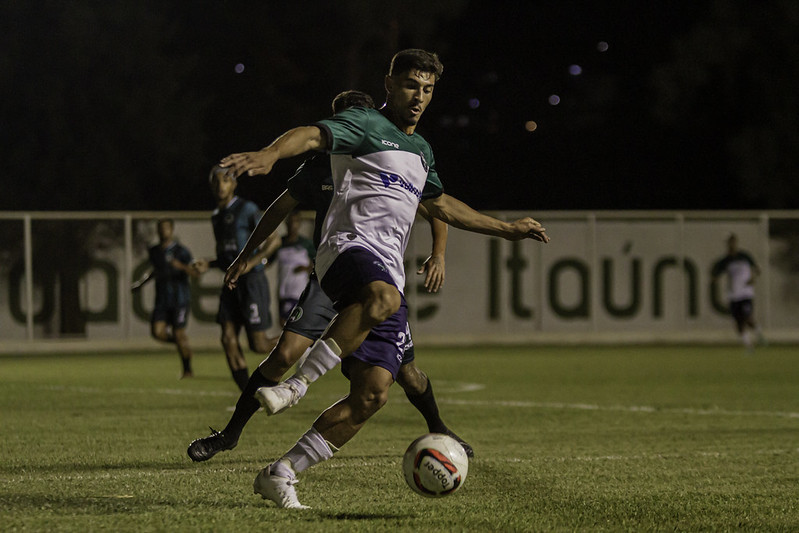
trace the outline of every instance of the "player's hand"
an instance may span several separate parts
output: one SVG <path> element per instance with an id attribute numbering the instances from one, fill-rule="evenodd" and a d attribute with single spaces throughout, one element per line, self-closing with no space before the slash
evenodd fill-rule
<path id="1" fill-rule="evenodd" d="M 237 258 L 228 268 L 225 274 L 224 284 L 227 288 L 232 289 L 236 288 L 238 278 L 251 270 L 251 267 L 248 268 L 248 260 L 241 260 Z"/>
<path id="2" fill-rule="evenodd" d="M 205 259 L 198 259 L 192 263 L 190 267 L 193 272 L 197 275 L 201 275 L 209 270 L 209 262 Z"/>
<path id="3" fill-rule="evenodd" d="M 438 291 L 443 286 L 445 277 L 445 264 L 444 257 L 436 255 L 428 257 L 416 273 L 420 275 L 426 274 L 425 279 L 424 286 L 427 291 L 433 293 Z"/>
<path id="4" fill-rule="evenodd" d="M 507 238 L 510 240 L 532 239 L 543 243 L 547 243 L 551 240 L 546 234 L 546 229 L 537 221 L 529 217 L 525 217 L 511 223 L 511 230 L 509 235 Z"/>
<path id="5" fill-rule="evenodd" d="M 235 153 L 227 156 L 220 161 L 219 166 L 228 170 L 234 177 L 238 177 L 246 172 L 248 176 L 259 175 L 264 175 L 269 173 L 277 159 L 270 150 L 262 150 L 254 152 Z"/>

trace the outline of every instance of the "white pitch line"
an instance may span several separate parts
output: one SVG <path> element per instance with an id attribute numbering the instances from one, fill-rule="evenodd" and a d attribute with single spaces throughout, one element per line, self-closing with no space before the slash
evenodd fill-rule
<path id="1" fill-rule="evenodd" d="M 136 394 L 157 394 L 174 395 L 197 396 L 213 396 L 238 397 L 240 393 L 229 391 L 203 391 L 184 389 L 158 389 L 136 388 L 127 388 L 105 389 L 94 387 L 62 386 L 58 385 L 45 385 L 40 388 L 45 390 L 77 392 L 91 394 L 121 393 Z"/>
<path id="2" fill-rule="evenodd" d="M 799 419 L 799 412 L 751 410 L 729 410 L 721 408 L 661 408 L 653 406 L 644 406 L 604 405 L 580 403 L 485 400 L 466 400 L 443 398 L 438 397 L 437 401 L 442 404 L 471 406 L 502 407 L 566 410 L 597 411 L 661 414 L 680 414 L 700 416 L 728 416 L 761 417 Z M 157 389 L 135 388 L 103 389 L 95 387 L 79 387 L 52 385 L 41 386 L 46 390 L 56 390 L 96 394 L 115 393 L 156 394 L 191 396 L 209 396 L 238 397 L 239 393 L 232 391 L 202 391 L 186 389 Z M 445 393 L 460 392 L 471 392 L 483 389 L 484 385 L 473 383 L 465 383 L 448 382 Z"/>
<path id="3" fill-rule="evenodd" d="M 438 398 L 439 403 L 455 405 L 498 407 L 513 407 L 547 409 L 574 410 L 603 411 L 646 413 L 681 414 L 705 416 L 741 416 L 787 418 L 799 418 L 799 412 L 770 411 L 754 410 L 750 411 L 742 410 L 728 410 L 720 408 L 705 409 L 689 408 L 662 408 L 651 406 L 631 406 L 615 405 L 603 406 L 595 404 L 550 402 L 506 401 L 489 401 L 446 399 Z"/>

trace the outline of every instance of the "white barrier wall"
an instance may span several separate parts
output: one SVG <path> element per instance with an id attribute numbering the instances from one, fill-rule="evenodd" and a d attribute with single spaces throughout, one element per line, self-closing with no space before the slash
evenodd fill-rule
<path id="1" fill-rule="evenodd" d="M 633 339 L 734 339 L 730 318 L 725 314 L 723 286 L 713 287 L 710 274 L 713 263 L 725 253 L 725 237 L 735 231 L 742 247 L 751 253 L 764 271 L 757 285 L 756 314 L 766 328 L 788 337 L 799 330 L 799 271 L 791 254 L 799 237 L 799 213 L 693 213 L 600 213 L 555 212 L 535 214 L 545 225 L 552 240 L 547 246 L 533 241 L 510 242 L 451 229 L 447 257 L 447 281 L 441 294 L 428 294 L 420 289 L 421 277 L 415 274 L 415 266 L 430 253 L 429 226 L 421 220 L 415 228 L 406 257 L 409 267 L 407 294 L 415 338 L 430 342 L 492 342 L 548 340 Z M 78 279 L 80 311 L 86 315 L 85 333 L 76 335 L 88 339 L 148 339 L 148 317 L 154 297 L 153 283 L 134 296 L 128 287 L 147 267 L 146 247 L 157 242 L 154 219 L 165 216 L 175 217 L 176 237 L 198 257 L 215 256 L 209 213 L 83 213 L 78 218 L 73 214 L 5 214 L 0 220 L 0 253 L 4 254 L 0 272 L 0 342 L 73 337 L 62 333 L 65 276 L 53 274 L 77 247 L 86 247 L 90 262 Z M 217 341 L 219 328 L 214 322 L 222 273 L 216 270 L 193 283 L 193 301 L 189 332 L 192 339 Z M 510 220 L 527 213 L 491 213 Z M 57 229 L 67 236 L 54 240 L 52 233 Z M 274 269 L 266 273 L 275 287 Z M 72 232 L 86 232 L 74 241 Z M 277 322 L 275 301 L 272 318 Z"/>

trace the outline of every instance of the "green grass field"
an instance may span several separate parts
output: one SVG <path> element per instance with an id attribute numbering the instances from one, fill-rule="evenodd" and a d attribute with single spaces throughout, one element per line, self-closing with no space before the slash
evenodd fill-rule
<path id="1" fill-rule="evenodd" d="M 179 358 L 171 350 L 158 353 L 0 357 L 0 408 L 3 433 L 0 450 L 0 531 L 594 531 L 799 530 L 799 349 L 772 345 L 747 356 L 739 347 L 560 347 L 437 349 L 418 348 L 418 364 L 431 376 L 444 420 L 474 446 L 475 452 L 464 487 L 452 496 L 433 500 L 414 495 L 403 482 L 400 465 L 405 447 L 427 427 L 396 385 L 388 403 L 336 457 L 303 473 L 297 489 L 300 500 L 314 508 L 306 511 L 282 510 L 252 494 L 252 481 L 259 470 L 287 450 L 325 408 L 346 392 L 346 382 L 337 370 L 316 383 L 301 404 L 276 417 L 256 413 L 236 449 L 195 465 L 184 453 L 189 442 L 225 425 L 238 394 L 220 352 L 196 354 L 194 379 L 178 381 Z M 250 356 L 251 370 L 261 360 Z"/>

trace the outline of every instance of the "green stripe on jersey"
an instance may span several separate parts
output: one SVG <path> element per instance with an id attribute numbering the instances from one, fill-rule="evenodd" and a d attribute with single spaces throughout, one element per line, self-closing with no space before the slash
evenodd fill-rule
<path id="1" fill-rule="evenodd" d="M 353 107 L 341 112 L 330 118 L 318 122 L 332 134 L 330 154 L 347 154 L 357 158 L 383 152 L 400 151 L 418 155 L 420 168 L 408 169 L 413 172 L 423 171 L 427 174 L 424 189 L 424 197 L 438 196 L 444 190 L 436 171 L 434 158 L 431 147 L 420 134 L 407 135 L 377 110 L 358 107 Z M 401 173 L 399 169 L 385 168 L 387 172 Z M 408 160 L 405 155 L 401 160 Z"/>

